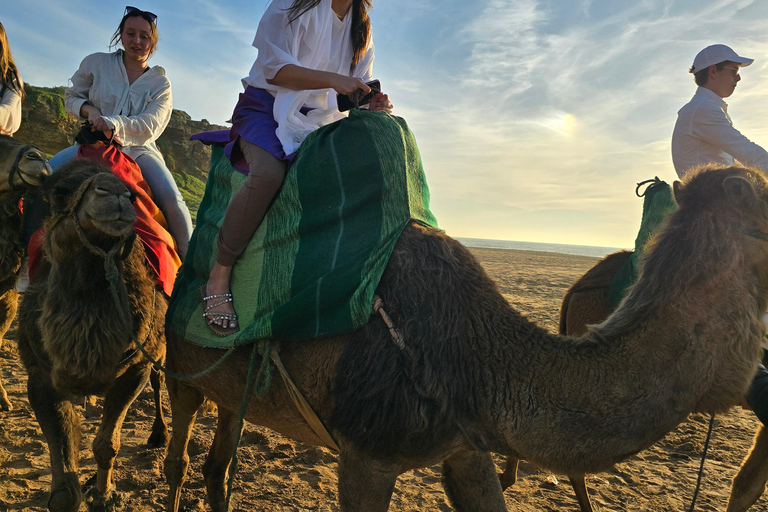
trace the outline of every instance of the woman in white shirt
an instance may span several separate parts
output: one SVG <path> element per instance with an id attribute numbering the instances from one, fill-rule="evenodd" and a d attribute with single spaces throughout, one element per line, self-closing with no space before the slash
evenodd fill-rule
<path id="1" fill-rule="evenodd" d="M 242 81 L 245 87 L 232 116 L 231 142 L 225 151 L 236 169 L 248 174 L 246 182 L 232 198 L 219 233 L 217 257 L 207 282 L 201 290 L 207 323 L 214 334 L 225 336 L 239 331 L 229 286 L 233 264 L 248 244 L 283 182 L 288 164 L 306 136 L 318 128 L 344 117 L 338 110 L 335 93 L 351 95 L 358 90 L 368 93 L 371 89 L 364 83 L 371 80 L 374 52 L 368 13 L 372 0 L 273 0 L 261 19 L 253 44 L 259 51 L 249 76 Z M 387 95 L 378 93 L 371 101 L 369 109 L 391 112 L 392 106 Z"/>
<path id="2" fill-rule="evenodd" d="M 166 218 L 170 233 L 176 240 L 180 257 L 185 257 L 192 230 L 192 223 L 189 211 L 155 142 L 167 126 L 172 112 L 171 84 L 161 66 L 148 67 L 147 61 L 155 50 L 158 38 L 155 14 L 128 6 L 119 26 L 112 39 L 110 47 L 123 46 L 113 53 L 97 53 L 87 56 L 70 80 L 71 85 L 65 91 L 65 107 L 68 112 L 90 121 L 93 131 L 102 131 L 108 137 L 113 137 L 122 151 L 136 161 L 152 191 L 154 199 Z M 77 157 L 78 146 L 75 145 L 60 152 L 49 161 L 54 171 Z"/>
<path id="3" fill-rule="evenodd" d="M 19 129 L 22 115 L 21 102 L 25 94 L 23 83 L 13 59 L 5 30 L 0 22 L 0 134 L 11 135 Z"/>

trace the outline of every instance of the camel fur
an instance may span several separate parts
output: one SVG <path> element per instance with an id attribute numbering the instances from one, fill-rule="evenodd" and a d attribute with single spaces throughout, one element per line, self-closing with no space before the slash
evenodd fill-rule
<path id="1" fill-rule="evenodd" d="M 136 347 L 132 337 L 141 341 L 154 359 L 162 360 L 165 350 L 163 328 L 167 300 L 159 290 L 145 260 L 143 247 L 131 228 L 136 219 L 131 191 L 105 167 L 86 160 L 76 160 L 50 177 L 41 189 L 50 207 L 50 214 L 45 223 L 44 259 L 40 270 L 22 299 L 19 314 L 19 348 L 22 361 L 28 372 L 28 397 L 46 439 L 51 456 L 52 482 L 48 508 L 53 512 L 73 512 L 78 510 L 82 497 L 78 476 L 79 419 L 72 402 L 88 395 L 105 394 L 101 425 L 93 443 L 93 453 L 98 466 L 95 487 L 91 489 L 88 501 L 90 510 L 115 510 L 121 503 L 114 484 L 113 464 L 120 445 L 120 429 L 128 408 L 145 385 L 150 375 L 151 364 Z M 111 292 L 104 258 L 98 251 L 114 251 L 116 295 Z M 161 414 L 153 426 L 150 444 L 163 445 L 168 434 Z M 78 223 L 82 229 L 82 237 L 78 232 Z"/>
<path id="2" fill-rule="evenodd" d="M 456 511 L 502 511 L 507 509 L 490 452 L 524 458 L 541 467 L 572 475 L 603 471 L 661 439 L 692 412 L 719 413 L 740 402 L 759 359 L 763 325 L 760 318 L 768 306 L 768 243 L 759 236 L 768 237 L 768 184 L 758 171 L 734 167 L 697 173 L 677 194 L 680 207 L 650 248 L 640 278 L 618 310 L 604 323 L 577 339 L 549 334 L 512 308 L 467 249 L 440 232 L 412 224 L 399 239 L 377 291 L 404 340 L 404 351 L 393 343 L 386 325 L 377 316 L 359 330 L 345 335 L 281 345 L 281 358 L 296 384 L 340 445 L 338 494 L 341 511 L 386 512 L 399 473 L 443 462 L 444 488 Z M 177 512 L 189 461 L 187 446 L 199 405 L 206 397 L 218 404 L 219 424 L 203 470 L 212 511 L 226 510 L 226 478 L 237 433 L 237 411 L 246 379 L 251 347 L 241 347 L 210 374 L 192 381 L 169 379 L 173 434 L 164 466 L 170 489 L 168 509 Z M 285 388 L 275 384 L 263 398 L 251 397 L 244 418 L 304 443 L 321 444 L 294 407 Z M 193 345 L 168 332 L 168 367 L 177 373 L 190 374 L 205 370 L 220 358 L 224 351 Z"/>
<path id="3" fill-rule="evenodd" d="M 22 213 L 19 208 L 19 203 L 24 194 L 31 187 L 38 186 L 43 178 L 50 173 L 50 167 L 44 154 L 36 148 L 27 146 L 7 135 L 0 135 L 0 345 L 16 314 L 18 297 L 15 287 L 25 249 L 22 240 Z M 8 411 L 12 409 L 12 405 L 8 399 L 6 392 L 0 382 L 0 410 Z M 18 169 L 11 175 L 15 164 Z"/>

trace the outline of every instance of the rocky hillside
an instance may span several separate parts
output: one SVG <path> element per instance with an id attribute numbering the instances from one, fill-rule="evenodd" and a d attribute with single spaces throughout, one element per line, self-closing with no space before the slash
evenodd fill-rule
<path id="1" fill-rule="evenodd" d="M 210 149 L 201 143 L 188 140 L 191 135 L 203 131 L 221 129 L 225 127 L 210 124 L 207 120 L 195 121 L 183 111 L 174 110 L 168 126 L 157 143 L 192 213 L 194 219 L 203 193 L 209 167 Z M 25 143 L 33 144 L 51 156 L 72 144 L 79 127 L 79 121 L 65 111 L 63 97 L 64 87 L 49 88 L 32 86 L 27 83 L 26 90 L 27 95 L 23 103 L 22 124 L 20 130 L 13 137 Z"/>

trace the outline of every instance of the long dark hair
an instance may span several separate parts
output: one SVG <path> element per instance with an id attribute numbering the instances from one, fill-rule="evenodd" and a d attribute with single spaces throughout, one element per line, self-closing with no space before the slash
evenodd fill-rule
<path id="1" fill-rule="evenodd" d="M 350 68 L 350 73 L 362 58 L 368 45 L 371 34 L 371 26 L 368 12 L 372 7 L 372 0 L 353 0 L 352 7 L 352 17 L 351 40 L 353 47 L 353 56 Z M 288 9 L 289 17 L 289 23 L 291 23 L 310 10 L 320 4 L 321 0 L 294 0 L 292 6 Z"/>
<path id="2" fill-rule="evenodd" d="M 125 13 L 118 27 L 111 39 L 109 49 L 116 48 L 121 42 L 121 35 L 128 17 L 141 17 L 150 24 L 150 37 L 151 47 L 149 51 L 149 57 L 151 57 L 155 50 L 159 39 L 156 22 L 149 19 L 144 15 L 144 11 L 137 10 Z"/>
<path id="3" fill-rule="evenodd" d="M 12 89 L 19 93 L 23 99 L 25 95 L 23 82 L 13 59 L 4 26 L 0 22 L 0 86 L 5 85 L 8 89 Z"/>

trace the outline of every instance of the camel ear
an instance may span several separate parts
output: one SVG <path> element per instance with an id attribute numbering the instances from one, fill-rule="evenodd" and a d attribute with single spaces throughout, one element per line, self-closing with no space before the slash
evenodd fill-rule
<path id="1" fill-rule="evenodd" d="M 673 183 L 673 193 L 675 201 L 679 204 L 680 202 L 680 193 L 682 189 L 682 185 L 681 181 L 677 180 L 676 179 Z"/>
<path id="2" fill-rule="evenodd" d="M 731 203 L 740 208 L 751 210 L 755 208 L 758 200 L 757 194 L 752 183 L 748 180 L 741 176 L 729 176 L 724 179 L 723 184 L 727 197 Z"/>

